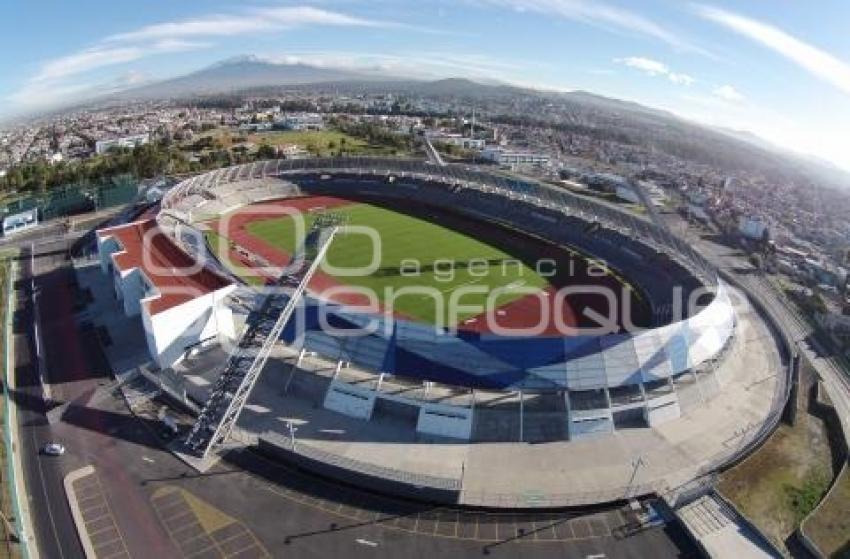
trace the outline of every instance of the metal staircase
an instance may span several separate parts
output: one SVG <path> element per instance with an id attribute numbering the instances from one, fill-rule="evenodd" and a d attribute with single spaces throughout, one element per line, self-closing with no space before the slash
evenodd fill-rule
<path id="1" fill-rule="evenodd" d="M 267 288 L 270 292 L 259 306 L 247 316 L 245 330 L 214 386 L 210 396 L 186 440 L 186 446 L 202 458 L 206 458 L 211 450 L 227 440 L 272 350 L 297 306 L 310 280 L 325 256 L 340 225 L 332 220 L 317 220 L 289 267 L 297 270 L 285 270 L 280 278 Z"/>

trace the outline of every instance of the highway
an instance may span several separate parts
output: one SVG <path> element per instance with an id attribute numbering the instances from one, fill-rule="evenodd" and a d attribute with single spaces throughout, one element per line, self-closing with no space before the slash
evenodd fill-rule
<path id="1" fill-rule="evenodd" d="M 15 331 L 14 335 L 16 388 L 11 394 L 12 401 L 18 408 L 18 450 L 22 460 L 27 499 L 40 555 L 44 557 L 81 557 L 82 552 L 66 501 L 62 481 L 64 473 L 59 461 L 40 455 L 40 450 L 46 442 L 54 440 L 54 435 L 45 417 L 45 402 L 40 378 L 38 349 L 36 339 L 35 312 L 32 304 L 33 298 L 32 269 L 34 262 L 29 248 L 25 248 L 21 253 L 18 263 L 19 279 L 16 297 L 18 311 L 15 317 Z"/>
<path id="2" fill-rule="evenodd" d="M 833 355 L 822 346 L 815 337 L 813 328 L 798 312 L 792 303 L 745 259 L 739 255 L 739 251 L 720 244 L 700 239 L 698 245 L 703 254 L 716 266 L 734 274 L 735 278 L 747 289 L 758 296 L 806 358 L 820 377 L 839 416 L 845 438 L 850 441 L 850 376 Z"/>

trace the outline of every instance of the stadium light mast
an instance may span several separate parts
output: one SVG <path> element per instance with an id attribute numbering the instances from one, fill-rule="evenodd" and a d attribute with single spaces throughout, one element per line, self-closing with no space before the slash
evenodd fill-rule
<path id="1" fill-rule="evenodd" d="M 268 358 L 305 292 L 309 282 L 324 258 L 339 228 L 337 221 L 333 216 L 323 216 L 314 225 L 310 234 L 293 258 L 293 263 L 299 263 L 295 273 L 284 271 L 258 308 L 252 311 L 246 320 L 246 329 L 240 338 L 235 350 L 228 359 L 210 395 L 185 442 L 185 446 L 202 460 L 206 459 L 213 449 L 226 442 L 237 421 Z M 290 435 L 294 437 L 295 429 L 293 424 L 290 429 Z"/>

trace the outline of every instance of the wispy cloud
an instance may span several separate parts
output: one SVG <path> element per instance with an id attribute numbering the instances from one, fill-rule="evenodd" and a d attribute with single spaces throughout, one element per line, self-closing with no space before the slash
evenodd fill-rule
<path id="1" fill-rule="evenodd" d="M 90 94 L 96 87 L 102 89 L 103 76 L 92 77 L 98 70 L 123 65 L 156 55 L 207 48 L 214 45 L 207 40 L 266 31 L 278 31 L 313 26 L 356 27 L 396 27 L 401 24 L 366 19 L 342 13 L 306 6 L 296 7 L 247 8 L 237 12 L 206 15 L 191 19 L 161 22 L 126 32 L 110 35 L 84 49 L 43 62 L 36 73 L 28 78 L 19 88 L 8 96 L 8 100 L 22 107 L 44 106 L 59 101 L 77 100 L 85 94 Z"/>
<path id="2" fill-rule="evenodd" d="M 741 102 L 746 98 L 732 86 L 727 84 L 715 88 L 712 92 L 715 96 L 725 100 L 735 102 Z"/>
<path id="3" fill-rule="evenodd" d="M 674 72 L 665 64 L 656 60 L 644 57 L 634 57 L 615 58 L 614 62 L 620 64 L 636 69 L 650 76 L 661 76 L 665 77 L 675 84 L 689 86 L 696 82 L 696 79 L 686 73 Z"/>
<path id="4" fill-rule="evenodd" d="M 35 82 L 41 82 L 59 79 L 113 65 L 130 62 L 153 55 L 191 50 L 208 47 L 208 43 L 202 43 L 169 39 L 158 41 L 150 45 L 138 46 L 126 46 L 114 47 L 96 46 L 45 62 L 36 75 L 30 79 Z"/>
<path id="5" fill-rule="evenodd" d="M 678 33 L 639 13 L 621 8 L 596 0 L 481 0 L 485 3 L 510 8 L 519 11 L 523 11 L 555 16 L 595 26 L 611 32 L 641 35 L 663 42 L 679 50 L 699 53 L 714 58 L 712 53 L 684 38 Z"/>
<path id="6" fill-rule="evenodd" d="M 393 23 L 371 20 L 317 8 L 303 6 L 299 7 L 259 8 L 233 14 L 213 14 L 191 19 L 153 24 L 133 31 L 111 35 L 105 39 L 109 42 L 132 41 L 142 41 L 168 38 L 213 37 L 222 37 L 240 35 L 264 31 L 279 30 L 314 25 L 335 26 L 388 27 L 397 25 Z"/>
<path id="7" fill-rule="evenodd" d="M 813 75 L 833 85 L 846 93 L 850 93 L 850 65 L 829 53 L 799 39 L 772 25 L 716 7 L 705 5 L 696 5 L 695 9 L 700 16 L 723 26 L 774 51 L 797 64 Z"/>

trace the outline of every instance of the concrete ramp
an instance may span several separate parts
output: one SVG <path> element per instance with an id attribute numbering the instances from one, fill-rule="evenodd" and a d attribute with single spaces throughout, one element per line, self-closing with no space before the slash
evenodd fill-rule
<path id="1" fill-rule="evenodd" d="M 758 531 L 716 493 L 710 493 L 677 510 L 676 514 L 709 557 L 715 558 L 758 559 L 770 559 L 782 557 Z"/>

